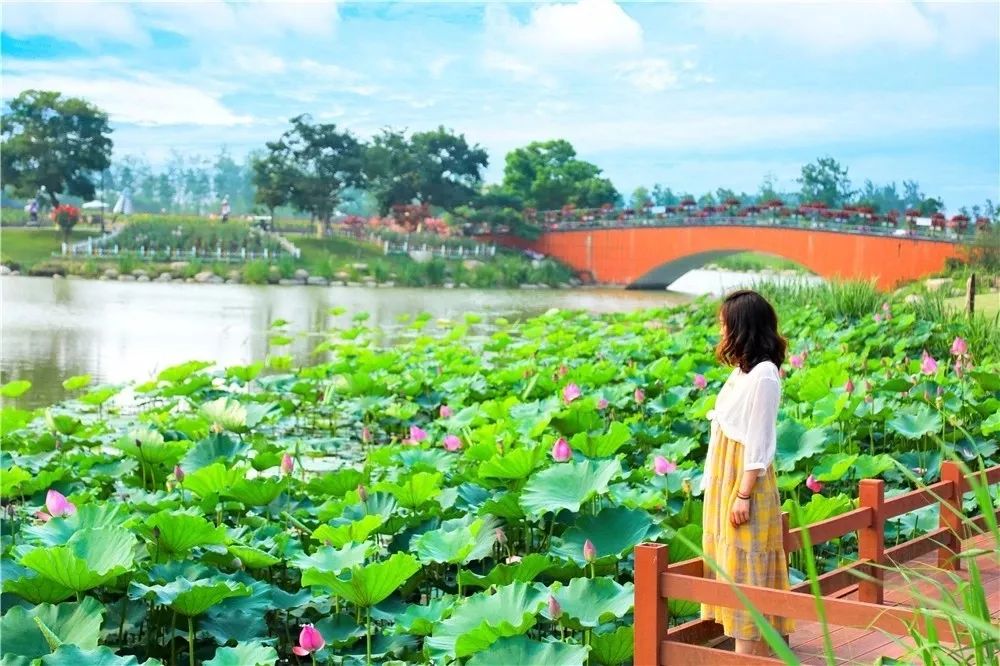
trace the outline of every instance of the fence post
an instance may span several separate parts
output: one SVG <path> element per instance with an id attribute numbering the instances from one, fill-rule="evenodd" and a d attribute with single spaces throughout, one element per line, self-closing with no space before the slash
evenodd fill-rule
<path id="1" fill-rule="evenodd" d="M 951 530 L 944 539 L 951 545 L 938 548 L 938 568 L 956 571 L 960 569 L 960 561 L 957 557 L 961 550 L 964 532 L 962 508 L 962 495 L 965 491 L 965 480 L 961 470 L 957 463 L 949 460 L 942 463 L 941 468 L 941 481 L 951 481 L 953 485 L 953 496 L 948 500 L 942 501 L 940 507 L 939 527 L 946 527 Z"/>
<path id="2" fill-rule="evenodd" d="M 975 273 L 971 273 L 967 281 L 966 298 L 966 311 L 968 315 L 973 315 L 975 307 L 976 285 L 976 277 Z"/>
<path id="3" fill-rule="evenodd" d="M 634 666 L 659 666 L 661 642 L 666 639 L 669 615 L 667 600 L 661 596 L 660 576 L 667 571 L 669 559 L 667 546 L 663 544 L 647 543 L 636 546 L 634 553 L 635 559 L 634 582 Z"/>
<path id="4" fill-rule="evenodd" d="M 858 600 L 864 602 L 878 604 L 884 604 L 884 517 L 881 512 L 884 501 L 884 481 L 880 479 L 863 479 L 859 485 L 859 506 L 872 508 L 872 524 L 858 531 L 859 559 L 872 561 L 872 565 L 867 573 L 875 580 L 862 579 L 859 583 Z"/>

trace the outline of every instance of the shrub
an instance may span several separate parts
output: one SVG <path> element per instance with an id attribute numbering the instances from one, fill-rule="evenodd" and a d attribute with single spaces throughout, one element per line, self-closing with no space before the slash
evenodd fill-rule
<path id="1" fill-rule="evenodd" d="M 244 267 L 243 272 L 243 281 L 250 284 L 267 284 L 270 271 L 270 264 L 261 260 L 249 261 Z"/>

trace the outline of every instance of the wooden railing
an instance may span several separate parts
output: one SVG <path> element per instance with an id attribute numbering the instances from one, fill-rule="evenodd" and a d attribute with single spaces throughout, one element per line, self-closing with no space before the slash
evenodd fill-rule
<path id="1" fill-rule="evenodd" d="M 788 529 L 788 514 L 783 514 L 783 540 L 786 554 L 801 548 L 806 534 L 812 546 L 855 532 L 858 536 L 858 560 L 817 577 L 826 621 L 830 625 L 875 629 L 905 637 L 913 626 L 924 632 L 926 617 L 905 607 L 884 606 L 884 569 L 937 550 L 938 567 L 952 570 L 960 568 L 959 552 L 970 528 L 982 530 L 986 524 L 984 515 L 968 521 L 962 514 L 962 495 L 971 488 L 970 477 L 988 485 L 1000 482 L 1000 465 L 965 476 L 956 462 L 943 462 L 940 482 L 886 500 L 883 480 L 867 479 L 859 483 L 859 508 L 826 520 L 794 529 Z M 819 622 L 819 615 L 808 579 L 786 591 L 732 583 L 704 576 L 707 565 L 700 557 L 670 564 L 668 549 L 664 544 L 641 544 L 635 548 L 635 666 L 657 666 L 782 664 L 779 660 L 718 650 L 701 645 L 722 635 L 722 626 L 710 620 L 694 620 L 669 629 L 668 597 L 733 608 L 745 608 L 738 591 L 762 614 Z M 940 501 L 941 507 L 938 529 L 887 549 L 884 543 L 884 528 L 886 520 Z M 957 642 L 953 625 L 946 620 L 933 620 L 940 641 Z M 858 600 L 842 599 L 857 590 Z"/>

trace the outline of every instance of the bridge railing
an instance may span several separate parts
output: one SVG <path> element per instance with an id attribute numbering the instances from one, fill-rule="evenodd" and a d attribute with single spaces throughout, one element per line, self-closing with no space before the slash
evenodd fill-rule
<path id="1" fill-rule="evenodd" d="M 986 515 L 969 520 L 963 516 L 962 497 L 972 486 L 970 479 L 989 485 L 1000 483 L 1000 465 L 965 476 L 956 462 L 943 462 L 940 482 L 886 500 L 883 480 L 870 479 L 859 482 L 859 508 L 830 519 L 795 529 L 788 530 L 788 514 L 783 514 L 783 537 L 786 553 L 802 548 L 804 532 L 813 546 L 856 531 L 860 548 L 857 560 L 818 577 L 826 622 L 831 625 L 881 630 L 899 636 L 907 636 L 913 626 L 925 634 L 927 618 L 907 607 L 884 606 L 884 570 L 936 550 L 938 566 L 943 569 L 959 569 L 962 540 L 973 530 L 985 529 Z M 668 548 L 662 544 L 641 544 L 635 548 L 634 650 L 636 666 L 659 666 L 669 664 L 783 664 L 780 660 L 736 654 L 700 645 L 723 634 L 721 624 L 706 620 L 695 620 L 669 629 L 667 597 L 739 609 L 746 608 L 740 594 L 762 614 L 816 622 L 821 620 L 807 579 L 786 591 L 726 582 L 705 576 L 707 564 L 700 557 L 670 564 Z M 939 528 L 888 549 L 884 544 L 884 525 L 888 519 L 940 502 Z M 933 621 L 940 641 L 955 642 L 961 640 L 952 622 L 941 619 Z M 857 590 L 858 600 L 842 599 Z"/>

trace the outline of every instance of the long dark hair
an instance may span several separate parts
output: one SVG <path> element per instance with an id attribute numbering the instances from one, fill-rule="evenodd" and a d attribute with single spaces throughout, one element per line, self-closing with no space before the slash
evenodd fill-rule
<path id="1" fill-rule="evenodd" d="M 716 356 L 723 363 L 738 367 L 747 374 L 754 366 L 763 361 L 770 361 L 780 367 L 784 361 L 787 344 L 785 339 L 779 334 L 777 315 L 771 304 L 756 291 L 743 289 L 730 293 L 723 301 L 720 308 L 720 319 L 725 325 L 726 332 L 716 348 Z"/>

